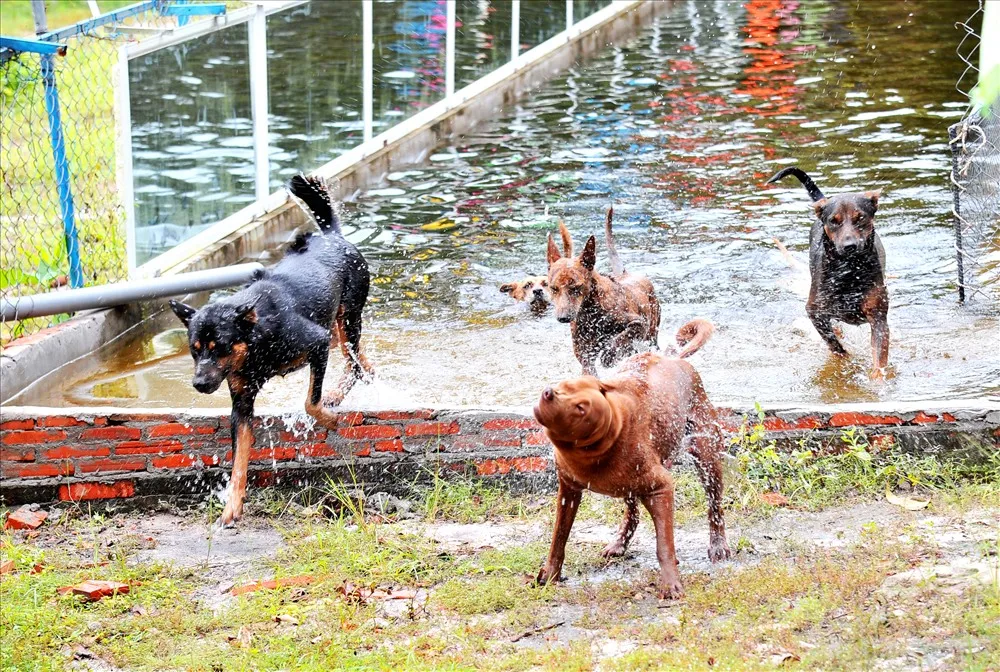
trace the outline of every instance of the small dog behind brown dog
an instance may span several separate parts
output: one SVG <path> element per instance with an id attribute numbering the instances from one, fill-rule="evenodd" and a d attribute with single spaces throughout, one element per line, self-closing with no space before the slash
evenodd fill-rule
<path id="1" fill-rule="evenodd" d="M 608 367 L 637 352 L 641 344 L 656 345 L 660 315 L 660 308 L 651 282 L 643 276 L 627 274 L 614 247 L 611 225 L 613 213 L 612 207 L 606 216 L 605 233 L 612 273 L 609 277 L 596 271 L 596 240 L 594 236 L 589 237 L 580 256 L 574 259 L 572 240 L 563 222 L 558 223 L 564 247 L 562 255 L 549 233 L 546 257 L 549 265 L 548 282 L 556 317 L 559 322 L 570 323 L 574 352 L 586 375 L 596 375 L 596 361 Z"/>
<path id="2" fill-rule="evenodd" d="M 660 570 L 659 588 L 661 597 L 672 598 L 683 595 L 675 553 L 673 531 L 674 488 L 669 469 L 684 447 L 693 457 L 708 500 L 709 539 L 708 558 L 715 563 L 732 555 L 726 539 L 723 509 L 721 453 L 726 448 L 715 409 L 709 401 L 697 371 L 684 359 L 698 350 L 710 337 L 714 327 L 707 320 L 697 319 L 685 324 L 676 335 L 682 349 L 675 358 L 649 352 L 635 355 L 621 365 L 615 377 L 605 381 L 590 376 L 564 381 L 545 389 L 533 413 L 554 447 L 559 486 L 557 511 L 550 553 L 537 578 L 537 583 L 558 582 L 565 555 L 565 546 L 584 490 L 625 499 L 627 510 L 616 539 L 604 549 L 604 557 L 623 556 L 637 525 L 637 501 L 641 501 L 653 519 Z"/>
<path id="3" fill-rule="evenodd" d="M 550 297 L 548 286 L 548 278 L 544 276 L 532 276 L 517 282 L 505 283 L 500 286 L 501 293 L 509 294 L 517 302 L 528 302 L 533 313 L 542 313 L 549 307 Z"/>

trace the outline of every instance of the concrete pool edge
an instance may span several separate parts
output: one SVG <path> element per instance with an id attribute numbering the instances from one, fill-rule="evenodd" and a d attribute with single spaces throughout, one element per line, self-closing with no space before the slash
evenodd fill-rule
<path id="1" fill-rule="evenodd" d="M 5 506 L 34 502 L 129 499 L 147 496 L 209 496 L 224 485 L 231 463 L 228 409 L 161 409 L 2 407 L 0 413 L 0 499 Z M 396 410 L 342 410 L 336 430 L 310 429 L 304 414 L 263 410 L 255 424 L 255 444 L 251 457 L 251 477 L 256 486 L 287 485 L 302 487 L 329 477 L 384 489 L 444 472 L 488 479 L 549 480 L 553 469 L 551 445 L 526 409 L 420 409 Z M 831 406 L 790 406 L 764 410 L 766 435 L 784 449 L 795 447 L 804 436 L 822 443 L 838 442 L 844 429 L 859 427 L 878 450 L 894 445 L 907 452 L 952 455 L 972 460 L 1000 449 L 1000 399 L 975 399 L 918 403 L 847 404 Z M 725 431 L 736 432 L 746 416 L 754 418 L 756 410 L 723 408 L 721 418 Z"/>

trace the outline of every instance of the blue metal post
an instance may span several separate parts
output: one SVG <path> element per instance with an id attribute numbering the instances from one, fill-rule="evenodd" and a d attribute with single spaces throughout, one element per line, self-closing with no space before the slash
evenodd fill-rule
<path id="1" fill-rule="evenodd" d="M 59 101 L 55 78 L 54 55 L 49 53 L 40 55 L 42 76 L 44 85 L 44 100 L 50 128 L 50 137 L 54 160 L 57 189 L 64 228 L 64 233 L 69 264 L 69 277 L 71 287 L 76 288 L 82 287 L 84 283 L 71 187 L 69 168 L 65 150 L 65 143 L 61 121 Z"/>

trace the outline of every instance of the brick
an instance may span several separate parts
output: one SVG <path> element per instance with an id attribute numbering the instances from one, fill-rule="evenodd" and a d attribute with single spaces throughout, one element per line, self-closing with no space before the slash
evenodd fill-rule
<path id="1" fill-rule="evenodd" d="M 340 455 L 340 451 L 334 446 L 324 443 L 314 443 L 305 445 L 299 447 L 299 455 L 306 458 L 325 457 L 332 457 Z"/>
<path id="2" fill-rule="evenodd" d="M 544 431 L 536 431 L 528 434 L 525 439 L 525 444 L 528 446 L 543 446 L 550 445 L 550 441 Z"/>
<path id="3" fill-rule="evenodd" d="M 401 433 L 399 427 L 391 425 L 362 425 L 360 426 L 343 428 L 338 430 L 338 434 L 343 437 L 349 439 L 386 439 L 399 437 Z"/>
<path id="4" fill-rule="evenodd" d="M 261 590 L 273 590 L 279 588 L 293 586 L 302 586 L 312 584 L 316 579 L 312 576 L 305 575 L 301 576 L 287 577 L 262 581 L 235 587 L 230 591 L 233 596 L 254 592 Z"/>
<path id="5" fill-rule="evenodd" d="M 338 414 L 338 425 L 343 426 L 352 426 L 361 425 L 364 420 L 364 416 L 363 413 L 356 411 L 346 412 Z"/>
<path id="6" fill-rule="evenodd" d="M 949 413 L 942 413 L 942 419 L 944 422 L 953 423 L 958 422 L 955 416 Z"/>
<path id="7" fill-rule="evenodd" d="M 35 424 L 33 419 L 21 419 L 17 420 L 10 420 L 0 423 L 0 431 L 29 430 L 34 428 Z"/>
<path id="8" fill-rule="evenodd" d="M 72 593 L 83 597 L 89 601 L 97 601 L 106 597 L 113 596 L 117 594 L 127 594 L 131 587 L 125 583 L 108 581 L 88 580 L 72 586 Z"/>
<path id="9" fill-rule="evenodd" d="M 228 451 L 221 459 L 218 455 L 204 455 L 200 457 L 204 465 L 209 466 L 217 466 L 226 463 L 231 463 L 233 458 L 232 451 Z"/>
<path id="10" fill-rule="evenodd" d="M 180 436 L 198 434 L 210 434 L 215 433 L 217 428 L 211 425 L 190 425 L 179 423 L 164 423 L 151 428 L 148 435 L 152 438 L 159 438 L 173 436 Z"/>
<path id="11" fill-rule="evenodd" d="M 0 461 L 11 461 L 20 462 L 33 461 L 35 458 L 35 453 L 33 449 L 24 450 L 6 449 L 0 449 Z"/>
<path id="12" fill-rule="evenodd" d="M 899 425 L 903 424 L 903 420 L 895 416 L 881 416 L 852 412 L 843 412 L 834 414 L 830 417 L 829 424 L 832 427 L 860 426 L 873 425 Z"/>
<path id="13" fill-rule="evenodd" d="M 763 427 L 768 431 L 787 431 L 796 427 L 792 424 L 779 417 L 773 416 L 766 416 L 762 422 Z"/>
<path id="14" fill-rule="evenodd" d="M 278 483 L 278 476 L 276 472 L 272 471 L 253 471 L 250 475 L 251 482 L 254 486 L 259 488 L 272 487 Z"/>
<path id="15" fill-rule="evenodd" d="M 888 450 L 894 447 L 896 443 L 895 436 L 887 434 L 875 435 L 869 438 L 869 443 L 872 449 L 877 452 Z"/>
<path id="16" fill-rule="evenodd" d="M 32 530 L 36 529 L 42 525 L 48 516 L 47 512 L 39 511 L 32 511 L 23 507 L 10 513 L 7 518 L 4 525 L 4 529 L 27 530 Z"/>
<path id="17" fill-rule="evenodd" d="M 50 460 L 66 459 L 84 457 L 105 457 L 110 455 L 110 448 L 106 447 L 89 447 L 83 446 L 79 447 L 68 445 L 57 448 L 46 450 L 42 453 L 43 459 Z"/>
<path id="18" fill-rule="evenodd" d="M 35 430 L 30 430 L 26 431 L 12 431 L 4 434 L 1 443 L 5 445 L 23 445 L 38 444 L 65 440 L 67 436 L 66 432 L 62 430 L 51 430 L 47 431 Z"/>
<path id="19" fill-rule="evenodd" d="M 43 463 L 7 464 L 3 465 L 3 476 L 6 479 L 25 478 L 37 478 L 52 477 L 64 475 L 72 475 L 73 471 L 73 465 L 69 462 L 62 463 Z"/>
<path id="20" fill-rule="evenodd" d="M 378 411 L 369 413 L 369 417 L 375 418 L 379 420 L 389 420 L 387 421 L 400 420 L 429 419 L 434 417 L 434 411 L 426 409 L 418 409 L 420 410 L 400 411 Z"/>
<path id="21" fill-rule="evenodd" d="M 279 440 L 285 443 L 321 442 L 327 439 L 327 430 L 318 430 L 316 431 L 294 432 L 284 431 L 280 431 L 278 436 Z"/>
<path id="22" fill-rule="evenodd" d="M 404 445 L 402 441 L 398 439 L 394 439 L 375 442 L 374 447 L 377 452 L 404 452 Z"/>
<path id="23" fill-rule="evenodd" d="M 406 426 L 405 430 L 406 436 L 435 436 L 449 434 L 457 434 L 460 430 L 459 424 L 454 421 L 450 422 L 433 422 L 412 424 Z"/>
<path id="24" fill-rule="evenodd" d="M 199 458 L 186 454 L 176 454 L 168 456 L 151 458 L 151 463 L 154 468 L 174 469 L 188 467 L 200 462 Z"/>
<path id="25" fill-rule="evenodd" d="M 922 411 L 918 411 L 915 415 L 911 422 L 918 424 L 926 424 L 935 423 L 939 421 L 938 415 L 931 415 L 927 414 Z"/>
<path id="26" fill-rule="evenodd" d="M 77 483 L 60 485 L 58 492 L 58 498 L 62 501 L 74 501 L 123 498 L 130 497 L 135 494 L 134 481 L 124 480 L 108 484 L 96 483 Z"/>
<path id="27" fill-rule="evenodd" d="M 131 471 L 136 471 L 145 470 L 146 466 L 145 460 L 127 460 L 103 459 L 101 460 L 95 460 L 81 461 L 77 468 L 80 473 Z"/>
<path id="28" fill-rule="evenodd" d="M 114 440 L 118 441 L 131 440 L 137 440 L 141 438 L 141 432 L 140 428 L 119 426 L 111 426 L 107 427 L 100 427 L 87 429 L 82 431 L 80 436 L 81 440 Z"/>
<path id="29" fill-rule="evenodd" d="M 821 418 L 817 416 L 804 416 L 796 420 L 794 424 L 795 429 L 819 429 L 826 426 L 826 422 Z"/>
<path id="30" fill-rule="evenodd" d="M 119 443 L 115 448 L 115 455 L 122 455 L 157 454 L 179 452 L 186 447 L 179 441 L 153 441 L 149 442 L 137 441 L 130 441 Z"/>
<path id="31" fill-rule="evenodd" d="M 290 460 L 295 458 L 296 451 L 294 447 L 277 446 L 257 449 L 251 449 L 249 457 L 250 461 L 254 462 L 278 460 Z"/>
<path id="32" fill-rule="evenodd" d="M 358 446 L 364 446 L 355 449 L 354 455 L 357 457 L 370 457 L 372 450 L 371 444 L 366 443 L 364 444 L 354 444 L 356 448 Z"/>
<path id="33" fill-rule="evenodd" d="M 120 423 L 122 424 L 140 422 L 155 422 L 159 423 L 168 422 L 175 422 L 176 416 L 172 414 L 134 413 L 117 413 L 111 415 L 109 418 L 111 422 Z"/>
<path id="34" fill-rule="evenodd" d="M 54 427 L 68 427 L 96 425 L 105 423 L 89 423 L 72 417 L 64 416 L 50 416 L 38 420 L 37 425 L 39 427 L 53 428 Z"/>
<path id="35" fill-rule="evenodd" d="M 540 428 L 538 423 L 531 419 L 497 418 L 485 421 L 482 425 L 483 430 L 491 431 L 492 430 L 503 430 L 520 429 L 527 430 Z"/>
<path id="36" fill-rule="evenodd" d="M 519 436 L 508 436 L 501 437 L 486 437 L 481 440 L 482 445 L 488 447 L 520 447 L 521 444 L 521 440 Z"/>
<path id="37" fill-rule="evenodd" d="M 506 474 L 512 471 L 529 472 L 534 472 L 545 471 L 548 466 L 548 462 L 544 458 L 538 457 L 521 457 L 519 458 L 501 458 L 490 460 L 485 460 L 476 464 L 476 470 L 479 475 L 485 475 Z"/>

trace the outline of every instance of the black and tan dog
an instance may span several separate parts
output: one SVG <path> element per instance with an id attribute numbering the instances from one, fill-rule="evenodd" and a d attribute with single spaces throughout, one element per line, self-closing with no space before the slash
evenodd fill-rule
<path id="1" fill-rule="evenodd" d="M 329 194 L 318 179 L 298 176 L 291 179 L 288 190 L 303 203 L 318 225 L 322 233 L 299 236 L 282 261 L 258 274 L 249 285 L 231 296 L 199 309 L 171 300 L 171 308 L 188 329 L 190 351 L 196 364 L 192 384 L 199 392 L 211 394 L 227 381 L 232 401 L 232 422 L 233 466 L 231 492 L 219 522 L 226 526 L 241 518 L 246 489 L 249 455 L 253 442 L 252 423 L 256 395 L 268 379 L 310 366 L 310 379 L 305 408 L 322 426 L 335 427 L 338 417 L 326 407 L 338 405 L 358 380 L 366 379 L 374 372 L 360 350 L 362 312 L 367 300 L 370 278 L 367 264 L 361 253 L 343 237 Z M 335 391 L 324 398 L 322 390 L 330 349 L 338 343 L 347 361 L 346 370 Z"/>
<path id="2" fill-rule="evenodd" d="M 580 256 L 574 259 L 572 241 L 564 223 L 559 223 L 564 249 L 561 255 L 550 233 L 548 238 L 547 259 L 549 265 L 548 282 L 556 318 L 559 322 L 570 323 L 574 352 L 586 375 L 596 375 L 596 361 L 608 367 L 637 352 L 643 343 L 655 347 L 660 319 L 660 308 L 651 281 L 643 276 L 627 274 L 616 251 L 611 228 L 613 209 L 608 209 L 605 225 L 605 234 L 612 274 L 608 277 L 596 271 L 596 240 L 594 236 L 589 237 Z"/>
<path id="3" fill-rule="evenodd" d="M 776 182 L 791 174 L 803 184 L 814 203 L 816 219 L 810 232 L 810 259 L 811 287 L 806 307 L 809 318 L 832 352 L 838 355 L 847 355 L 836 334 L 831 321 L 838 320 L 851 325 L 870 324 L 873 359 L 872 379 L 883 380 L 888 360 L 890 334 L 887 319 L 889 301 L 885 281 L 885 250 L 874 228 L 874 221 L 881 190 L 842 194 L 826 197 L 805 172 L 793 166 L 782 170 L 768 180 L 768 184 Z"/>
<path id="4" fill-rule="evenodd" d="M 642 503 L 653 519 L 660 572 L 659 588 L 662 597 L 677 597 L 683 593 L 677 568 L 673 534 L 674 485 L 669 469 L 684 448 L 693 456 L 707 496 L 710 528 L 708 555 L 713 563 L 731 556 L 725 533 L 721 456 L 726 445 L 715 410 L 708 399 L 696 370 L 683 359 L 698 350 L 709 338 L 714 328 L 707 320 L 693 320 L 680 329 L 676 339 L 683 348 L 675 358 L 649 352 L 628 358 L 611 379 L 602 380 L 589 376 L 561 382 L 544 390 L 533 414 L 554 446 L 559 489 L 555 524 L 550 553 L 536 580 L 541 583 L 559 580 L 565 554 L 565 546 L 584 490 L 625 499 L 627 510 L 616 539 L 604 549 L 605 557 L 622 556 L 636 528 L 638 502 Z"/>

